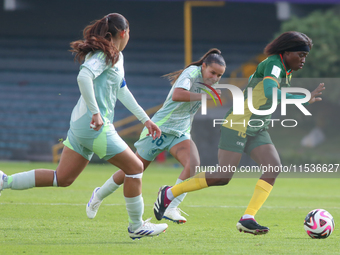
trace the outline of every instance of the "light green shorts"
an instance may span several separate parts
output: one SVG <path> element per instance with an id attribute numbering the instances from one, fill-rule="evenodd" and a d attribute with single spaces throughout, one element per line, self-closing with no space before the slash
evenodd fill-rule
<path id="1" fill-rule="evenodd" d="M 113 127 L 109 127 L 113 125 L 103 126 L 103 130 L 96 139 L 91 138 L 83 138 L 77 137 L 71 129 L 68 130 L 67 138 L 64 142 L 64 145 L 78 153 L 88 160 L 90 160 L 95 152 L 101 159 L 107 160 L 120 153 L 124 151 L 128 146 L 121 138 Z"/>
<path id="2" fill-rule="evenodd" d="M 143 138 L 137 141 L 134 145 L 136 148 L 139 155 L 146 160 L 151 161 L 152 161 L 162 152 L 166 150 L 166 151 L 170 151 L 171 148 L 175 145 L 183 141 L 191 139 L 190 138 L 190 134 L 186 133 L 180 137 L 173 135 L 165 133 L 162 133 L 160 138 L 155 139 L 155 140 L 150 136 L 143 137 Z"/>
<path id="3" fill-rule="evenodd" d="M 218 147 L 221 149 L 236 152 L 242 153 L 244 152 L 250 156 L 251 151 L 255 148 L 261 145 L 268 144 L 273 144 L 269 134 L 266 130 L 261 131 L 254 136 L 249 136 L 244 133 L 224 127 L 221 127 L 221 134 L 219 143 Z"/>

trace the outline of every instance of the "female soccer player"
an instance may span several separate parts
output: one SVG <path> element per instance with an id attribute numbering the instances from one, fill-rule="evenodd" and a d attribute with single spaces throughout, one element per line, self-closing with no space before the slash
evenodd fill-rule
<path id="1" fill-rule="evenodd" d="M 157 235 L 166 230 L 168 224 L 153 224 L 142 220 L 144 205 L 141 194 L 143 167 L 142 163 L 119 136 L 113 126 L 114 110 L 117 98 L 146 126 L 148 134 L 155 138 L 160 136 L 161 132 L 144 111 L 138 104 L 127 87 L 124 77 L 123 55 L 121 52 L 127 44 L 129 39 L 129 23 L 121 14 L 112 13 L 84 28 L 84 40 L 71 42 L 72 52 L 76 53 L 76 58 L 80 62 L 84 61 L 80 68 L 77 79 L 81 95 L 79 100 L 72 113 L 67 138 L 64 142 L 64 147 L 59 164 L 56 170 L 38 169 L 6 176 L 3 172 L 0 172 L 0 190 L 7 189 L 20 190 L 35 187 L 57 186 L 64 187 L 71 185 L 88 164 L 94 153 L 121 169 L 125 174 L 124 194 L 129 218 L 128 234 L 132 239 Z"/>
<path id="2" fill-rule="evenodd" d="M 269 57 L 259 64 L 255 72 L 250 79 L 247 87 L 253 88 L 254 109 L 266 110 L 270 109 L 272 105 L 273 88 L 277 88 L 277 98 L 281 100 L 281 92 L 280 88 L 290 86 L 292 71 L 296 71 L 302 68 L 309 52 L 312 47 L 312 40 L 304 34 L 299 32 L 291 31 L 282 34 L 266 46 L 264 52 Z M 253 114 L 248 108 L 247 89 L 244 93 L 245 99 L 245 115 L 234 115 L 231 108 L 227 113 L 225 118 L 228 122 L 221 127 L 221 134 L 218 153 L 219 166 L 232 166 L 236 167 L 239 163 L 243 152 L 247 153 L 258 165 L 270 167 L 280 167 L 281 163 L 278 153 L 269 136 L 267 129 L 270 122 L 265 120 L 271 119 L 271 115 L 261 116 Z M 202 173 L 196 175 L 191 179 L 173 187 L 165 186 L 161 187 L 159 194 L 154 206 L 154 212 L 157 219 L 161 219 L 165 210 L 174 198 L 185 192 L 195 191 L 210 186 L 227 185 L 232 178 L 233 172 Z M 266 200 L 273 187 L 275 180 L 279 173 L 268 172 L 262 174 L 255 187 L 255 191 L 245 212 L 237 224 L 237 229 L 241 232 L 256 234 L 266 234 L 270 229 L 260 225 L 255 221 L 254 216 Z M 323 82 L 311 93 L 311 98 L 308 103 L 310 104 L 322 100 L 318 96 L 322 94 L 321 90 L 325 90 Z M 287 92 L 286 98 L 297 99 L 305 96 L 288 94 Z M 253 119 L 252 126 L 239 125 L 239 123 L 247 122 Z M 230 125 L 230 123 L 238 123 L 238 125 Z M 265 123 L 261 126 L 261 119 Z"/>
<path id="3" fill-rule="evenodd" d="M 195 144 L 190 137 L 190 131 L 193 118 L 201 104 L 202 89 L 206 88 L 202 83 L 212 85 L 218 82 L 225 71 L 226 65 L 223 57 L 218 49 L 211 49 L 198 61 L 192 63 L 182 70 L 166 75 L 173 85 L 161 109 L 156 112 L 152 119 L 160 128 L 162 132 L 161 137 L 155 140 L 145 134 L 147 134 L 147 129 L 142 130 L 139 141 L 135 143 L 137 157 L 144 163 L 144 171 L 158 154 L 166 150 L 170 152 L 182 165 L 184 168 L 176 182 L 177 184 L 193 175 L 194 171 L 194 167 L 200 164 L 199 155 Z M 111 176 L 101 188 L 96 188 L 93 192 L 92 196 L 86 207 L 87 217 L 94 218 L 103 199 L 115 191 L 124 181 L 124 172 L 121 169 Z M 164 214 L 164 218 L 168 219 L 177 223 L 185 223 L 186 219 L 180 213 L 180 209 L 176 207 L 182 202 L 187 193 L 183 193 L 173 201 Z"/>

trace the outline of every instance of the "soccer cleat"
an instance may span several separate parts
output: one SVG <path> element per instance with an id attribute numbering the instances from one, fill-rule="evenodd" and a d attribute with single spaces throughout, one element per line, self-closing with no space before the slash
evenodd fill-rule
<path id="1" fill-rule="evenodd" d="M 0 170 L 0 194 L 1 196 L 1 192 L 3 189 L 4 179 L 8 176 L 5 174 Z"/>
<path id="2" fill-rule="evenodd" d="M 96 187 L 98 188 L 95 188 L 89 201 L 86 207 L 86 211 L 88 218 L 93 219 L 95 217 L 102 202 L 102 200 L 98 199 L 96 195 L 97 191 L 101 188 L 100 187 Z"/>
<path id="3" fill-rule="evenodd" d="M 155 216 L 157 220 L 161 220 L 162 219 L 166 209 L 169 205 L 171 201 L 167 198 L 166 197 L 166 193 L 169 188 L 172 188 L 169 186 L 162 186 L 159 190 L 157 199 L 155 203 L 154 204 L 154 208 L 153 206 Z M 169 202 L 165 202 L 166 199 Z"/>
<path id="4" fill-rule="evenodd" d="M 176 208 L 167 208 L 165 211 L 163 218 L 174 222 L 180 224 L 186 223 L 186 218 L 181 215 L 181 212 L 187 215 L 189 215 L 183 211 L 179 208 L 175 207 Z"/>
<path id="5" fill-rule="evenodd" d="M 151 218 L 150 218 L 145 221 L 143 221 L 143 223 L 139 228 L 134 231 L 131 231 L 129 227 L 128 229 L 129 237 L 134 240 L 135 238 L 139 239 L 143 237 L 152 237 L 157 235 L 157 236 L 163 232 L 168 228 L 168 225 L 164 223 L 160 224 L 154 224 L 150 222 Z"/>
<path id="6" fill-rule="evenodd" d="M 251 218 L 247 219 L 243 219 L 241 218 L 237 224 L 236 227 L 240 232 L 248 233 L 252 234 L 257 235 L 267 234 L 269 232 L 269 228 L 258 224 L 255 219 Z"/>

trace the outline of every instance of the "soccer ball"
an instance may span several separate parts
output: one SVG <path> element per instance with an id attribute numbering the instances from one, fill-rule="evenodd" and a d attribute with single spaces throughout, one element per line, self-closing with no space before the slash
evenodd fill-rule
<path id="1" fill-rule="evenodd" d="M 304 221 L 304 228 L 307 234 L 312 238 L 321 239 L 326 238 L 331 235 L 334 229 L 335 225 L 334 220 L 331 214 L 327 211 L 323 209 L 317 209 L 310 211 L 307 215 Z"/>

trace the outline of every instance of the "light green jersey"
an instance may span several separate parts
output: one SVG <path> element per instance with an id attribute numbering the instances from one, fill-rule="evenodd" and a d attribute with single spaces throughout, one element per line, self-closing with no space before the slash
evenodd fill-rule
<path id="1" fill-rule="evenodd" d="M 178 78 L 172 87 L 161 109 L 158 110 L 152 118 L 151 120 L 158 125 L 162 132 L 174 135 L 179 137 L 186 133 L 190 133 L 190 131 L 193 119 L 194 116 L 201 105 L 201 101 L 183 102 L 177 102 L 172 100 L 172 96 L 175 88 L 182 88 L 191 92 L 198 93 L 202 93 L 202 88 L 206 88 L 205 86 L 199 83 L 199 82 L 203 83 L 202 75 L 201 70 L 201 66 L 196 66 L 192 65 L 185 69 Z M 147 131 L 145 129 L 142 133 L 140 138 L 142 138 L 146 135 Z"/>
<path id="2" fill-rule="evenodd" d="M 80 68 L 86 67 L 88 69 L 93 73 L 94 77 L 93 83 L 95 96 L 104 124 L 104 127 L 97 132 L 90 128 L 90 123 L 92 119 L 92 114 L 85 102 L 85 101 L 81 95 L 77 104 L 74 108 L 71 117 L 70 128 L 78 137 L 91 138 L 97 138 L 103 131 L 108 130 L 105 126 L 111 126 L 109 129 L 113 129 L 114 109 L 117 99 L 118 91 L 126 85 L 124 77 L 124 62 L 123 55 L 121 52 L 118 61 L 112 68 L 111 64 L 106 65 L 106 55 L 101 51 L 95 51 L 87 54 L 85 61 Z"/>

